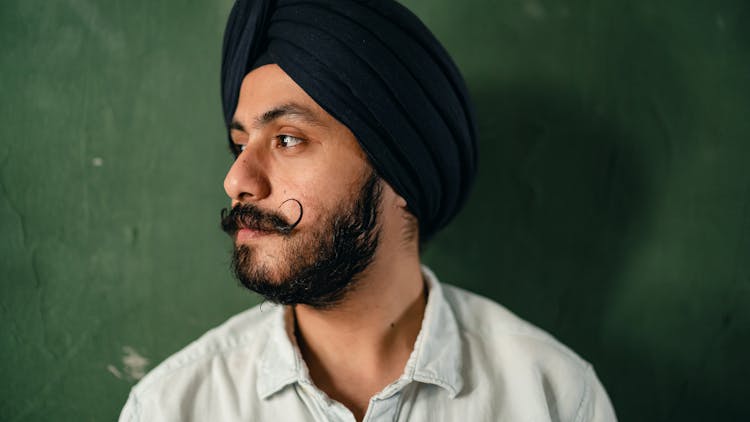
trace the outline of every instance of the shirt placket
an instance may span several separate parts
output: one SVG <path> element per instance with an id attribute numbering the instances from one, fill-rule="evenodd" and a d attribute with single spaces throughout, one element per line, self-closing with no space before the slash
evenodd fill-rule
<path id="1" fill-rule="evenodd" d="M 400 403 L 401 393 L 399 392 L 387 398 L 375 398 L 371 399 L 366 413 L 363 422 L 391 422 L 395 421 L 398 415 L 399 403 Z"/>
<path id="2" fill-rule="evenodd" d="M 323 392 L 311 383 L 302 381 L 299 385 L 303 393 L 316 408 L 318 414 L 323 416 L 326 422 L 357 422 L 352 412 L 341 403 L 330 398 Z M 398 412 L 401 396 L 401 391 L 397 391 L 385 397 L 373 397 L 368 404 L 368 408 L 362 422 L 394 422 L 398 416 Z M 403 387 L 399 384 L 399 390 Z"/>

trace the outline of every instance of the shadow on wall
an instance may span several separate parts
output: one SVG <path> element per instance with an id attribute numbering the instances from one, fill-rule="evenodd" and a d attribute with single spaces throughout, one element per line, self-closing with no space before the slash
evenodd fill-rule
<path id="1" fill-rule="evenodd" d="M 559 57 L 556 69 L 534 71 L 538 78 L 513 69 L 535 68 L 524 60 L 484 46 L 483 56 L 508 61 L 501 76 L 473 85 L 480 137 L 480 171 L 466 210 L 427 247 L 424 260 L 433 264 L 440 279 L 488 296 L 556 336 L 594 365 L 613 402 L 620 420 L 702 421 L 707 420 L 748 420 L 746 407 L 748 367 L 746 356 L 747 313 L 726 314 L 721 327 L 685 329 L 682 315 L 689 312 L 693 322 L 723 312 L 721 297 L 690 297 L 703 291 L 697 287 L 664 284 L 656 288 L 639 288 L 628 290 L 643 300 L 618 301 L 624 288 L 635 284 L 633 255 L 651 243 L 658 224 L 684 214 L 683 203 L 662 203 L 670 186 L 663 180 L 676 177 L 671 162 L 676 157 L 686 167 L 690 149 L 712 141 L 693 134 L 717 124 L 738 124 L 717 110 L 708 116 L 706 84 L 735 74 L 711 62 L 715 56 L 702 35 L 714 30 L 713 21 L 705 26 L 689 25 L 696 32 L 684 34 L 677 18 L 669 20 L 674 26 L 657 26 L 653 16 L 640 15 L 638 6 L 622 4 L 616 19 L 597 19 L 584 28 L 556 28 L 563 42 L 555 44 L 562 52 L 554 52 L 528 34 L 519 38 L 535 55 Z M 665 254 L 669 260 L 658 269 L 636 268 L 655 279 L 707 269 L 705 262 L 680 262 L 680 256 Z M 676 183 L 690 183 L 696 176 L 682 173 Z M 740 152 L 738 148 L 713 139 L 713 143 Z M 681 295 L 671 295 L 669 288 L 685 288 Z M 691 245 L 698 250 L 713 245 Z M 734 79 L 724 86 L 740 85 Z M 723 283 L 727 280 L 716 279 L 705 282 Z M 746 30 L 737 38 L 748 39 Z M 727 207 L 740 203 L 726 200 Z"/>
<path id="2" fill-rule="evenodd" d="M 487 88 L 473 92 L 481 132 L 480 173 L 469 203 L 456 222 L 439 235 L 433 247 L 428 246 L 424 260 L 434 263 L 442 280 L 482 293 L 550 332 L 594 365 L 611 398 L 621 420 L 700 420 L 721 414 L 730 419 L 740 413 L 739 401 L 730 395 L 717 402 L 713 393 L 703 390 L 699 377 L 674 361 L 653 354 L 607 327 L 608 307 L 621 282 L 626 282 L 630 254 L 643 242 L 650 229 L 660 170 L 653 165 L 669 152 L 649 146 L 606 116 L 602 110 L 576 96 L 536 84 L 532 89 L 518 85 L 511 89 Z M 629 309 L 618 318 L 642 320 L 641 309 Z M 730 386 L 725 391 L 736 395 L 739 390 Z M 663 338 L 664 343 L 679 340 Z"/>
<path id="3" fill-rule="evenodd" d="M 483 292 L 522 316 L 549 331 L 594 364 L 621 416 L 625 416 L 619 406 L 621 357 L 603 339 L 608 300 L 615 291 L 629 251 L 638 240 L 647 223 L 650 196 L 648 186 L 651 176 L 636 142 L 594 105 L 550 87 L 536 86 L 532 88 L 486 89 L 474 95 L 483 136 L 481 174 L 462 225 L 469 232 L 486 234 L 475 247 L 484 261 L 493 262 L 492 269 L 477 261 L 477 266 L 486 268 L 485 275 L 493 274 L 494 282 L 488 283 L 480 277 L 471 277 L 477 284 L 472 289 Z"/>

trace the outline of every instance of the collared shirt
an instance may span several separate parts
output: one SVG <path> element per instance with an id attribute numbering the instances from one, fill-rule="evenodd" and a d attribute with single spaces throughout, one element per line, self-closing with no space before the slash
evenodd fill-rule
<path id="1" fill-rule="evenodd" d="M 371 398 L 363 421 L 616 421 L 615 415 L 607 395 L 590 365 L 548 334 L 517 317 L 491 300 L 439 282 L 430 269 L 422 268 L 429 294 L 421 329 L 401 377 Z M 331 399 L 313 383 L 295 341 L 293 314 L 288 307 L 264 304 L 237 315 L 169 358 L 152 371 L 133 388 L 120 417 L 120 422 L 143 421 L 300 421 L 355 422 L 354 416 L 345 406 Z"/>

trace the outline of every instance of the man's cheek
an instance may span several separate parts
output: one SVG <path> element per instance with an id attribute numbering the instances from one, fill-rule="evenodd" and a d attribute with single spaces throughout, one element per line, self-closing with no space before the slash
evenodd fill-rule
<path id="1" fill-rule="evenodd" d="M 299 227 L 302 228 L 314 227 L 324 221 L 329 214 L 328 208 L 330 208 L 319 199 L 321 199 L 307 193 L 301 193 L 296 197 L 300 206 L 287 204 L 285 204 L 284 211 L 285 215 L 296 220 L 302 212 L 302 216 Z"/>

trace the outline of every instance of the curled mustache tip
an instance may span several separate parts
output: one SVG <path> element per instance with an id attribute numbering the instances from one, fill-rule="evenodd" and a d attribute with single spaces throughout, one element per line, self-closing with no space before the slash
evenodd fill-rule
<path id="1" fill-rule="evenodd" d="M 277 226 L 277 228 L 281 233 L 287 234 L 291 232 L 300 222 L 303 216 L 303 209 L 302 204 L 298 200 L 293 198 L 289 198 L 281 203 L 279 207 L 280 208 L 286 203 L 292 201 L 298 205 L 299 209 L 299 215 L 296 221 L 290 225 L 282 226 Z"/>

